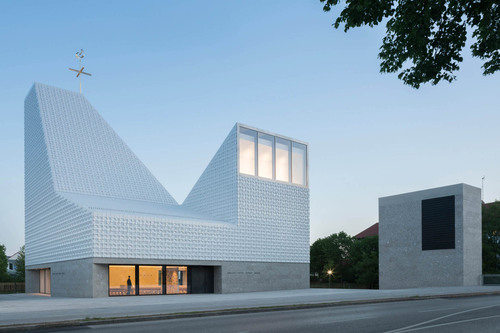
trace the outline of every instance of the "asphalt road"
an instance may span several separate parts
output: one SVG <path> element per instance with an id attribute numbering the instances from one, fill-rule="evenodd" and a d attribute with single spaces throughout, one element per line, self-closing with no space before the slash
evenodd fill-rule
<path id="1" fill-rule="evenodd" d="M 56 332 L 118 332 L 122 333 L 131 332 L 174 332 L 178 333 L 187 332 L 229 332 L 233 333 L 256 332 L 383 332 L 389 333 L 414 332 L 500 332 L 500 296 L 482 296 L 476 297 L 397 302 L 347 306 L 340 306 L 301 310 L 292 310 L 193 318 L 117 324 L 85 326 L 66 330 L 60 329 Z"/>

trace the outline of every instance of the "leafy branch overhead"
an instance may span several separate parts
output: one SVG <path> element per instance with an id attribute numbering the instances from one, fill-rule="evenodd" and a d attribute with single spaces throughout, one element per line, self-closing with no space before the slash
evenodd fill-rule
<path id="1" fill-rule="evenodd" d="M 333 25 L 338 29 L 342 24 L 346 32 L 351 28 L 367 25 L 372 27 L 387 19 L 386 26 L 387 30 L 381 46 L 379 56 L 381 60 L 380 71 L 387 73 L 398 73 L 398 79 L 415 88 L 419 88 L 421 84 L 430 82 L 434 85 L 443 80 L 451 82 L 456 79 L 455 72 L 459 70 L 459 64 L 463 61 L 462 52 L 467 40 L 467 30 L 471 29 L 473 40 L 471 47 L 472 55 L 483 60 L 483 75 L 493 74 L 500 69 L 500 0 L 346 0 L 320 0 L 324 5 L 323 10 L 328 12 L 336 5 L 344 6 Z"/>

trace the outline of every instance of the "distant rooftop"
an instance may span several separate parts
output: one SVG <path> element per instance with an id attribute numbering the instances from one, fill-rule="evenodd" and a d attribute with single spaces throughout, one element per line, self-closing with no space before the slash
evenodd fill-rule
<path id="1" fill-rule="evenodd" d="M 354 237 L 358 239 L 362 239 L 371 236 L 378 236 L 379 234 L 379 223 L 376 223 L 374 224 L 368 228 L 362 231 L 356 235 Z"/>

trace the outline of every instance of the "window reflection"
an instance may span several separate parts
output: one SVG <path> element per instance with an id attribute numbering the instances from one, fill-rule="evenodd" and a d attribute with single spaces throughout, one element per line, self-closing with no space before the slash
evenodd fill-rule
<path id="1" fill-rule="evenodd" d="M 162 294 L 162 266 L 139 266 L 139 295 L 158 295 Z"/>
<path id="2" fill-rule="evenodd" d="M 256 132 L 248 129 L 240 128 L 239 151 L 239 155 L 240 173 L 251 175 L 256 175 L 255 164 L 255 154 L 257 134 Z"/>
<path id="3" fill-rule="evenodd" d="M 109 296 L 122 295 L 135 295 L 135 265 L 109 265 Z"/>
<path id="4" fill-rule="evenodd" d="M 290 146 L 290 141 L 279 138 L 276 138 L 276 180 L 288 182 L 289 180 L 289 170 L 290 160 L 289 156 Z"/>
<path id="5" fill-rule="evenodd" d="M 293 142 L 292 147 L 292 183 L 296 184 L 305 185 L 306 183 L 306 146 L 295 142 Z"/>
<path id="6" fill-rule="evenodd" d="M 270 179 L 274 178 L 273 177 L 273 145 L 274 137 L 270 135 L 262 134 L 264 133 L 259 133 L 258 138 L 258 176 Z"/>

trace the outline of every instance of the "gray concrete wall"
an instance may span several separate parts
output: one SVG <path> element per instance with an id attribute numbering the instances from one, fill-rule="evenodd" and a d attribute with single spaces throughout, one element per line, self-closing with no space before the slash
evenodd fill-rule
<path id="1" fill-rule="evenodd" d="M 469 186 L 464 186 L 463 219 L 464 223 L 463 227 L 464 261 L 464 285 L 469 286 L 482 285 L 482 234 L 481 189 Z"/>
<path id="2" fill-rule="evenodd" d="M 309 263 L 279 263 L 210 261 L 175 260 L 108 258 L 90 258 L 77 260 L 59 262 L 27 267 L 27 277 L 26 284 L 27 292 L 39 292 L 39 278 L 38 269 L 45 268 L 51 268 L 51 295 L 67 297 L 108 297 L 108 265 L 114 264 L 175 265 L 191 266 L 189 265 L 214 266 L 214 293 L 228 293 L 309 288 Z"/>
<path id="3" fill-rule="evenodd" d="M 40 278 L 39 271 L 37 270 L 30 270 L 26 267 L 25 276 L 25 293 L 39 293 L 40 289 L 39 282 L 40 284 L 39 276 Z"/>
<path id="4" fill-rule="evenodd" d="M 37 282 L 39 278 L 39 273 L 38 269 L 46 268 L 50 268 L 51 272 L 51 295 L 58 297 L 93 297 L 93 263 L 92 259 L 79 259 L 45 264 L 41 265 L 35 265 L 27 266 L 27 268 L 33 276 L 37 275 Z M 29 290 L 35 289 L 32 287 L 30 282 Z M 39 286 L 36 289 L 38 293 Z"/>
<path id="5" fill-rule="evenodd" d="M 379 199 L 379 283 L 381 289 L 391 289 L 421 287 L 477 285 L 480 283 L 481 267 L 481 215 L 480 189 L 464 184 L 458 184 L 444 187 L 392 196 Z M 422 200 L 441 197 L 455 195 L 455 249 L 422 251 L 422 218 L 421 207 Z"/>
<path id="6" fill-rule="evenodd" d="M 306 263 L 301 264 L 293 263 L 267 263 L 245 262 L 226 262 L 221 266 L 222 270 L 222 293 L 248 292 L 278 290 L 297 289 L 307 289 L 310 285 L 310 280 L 309 273 L 310 265 Z"/>

